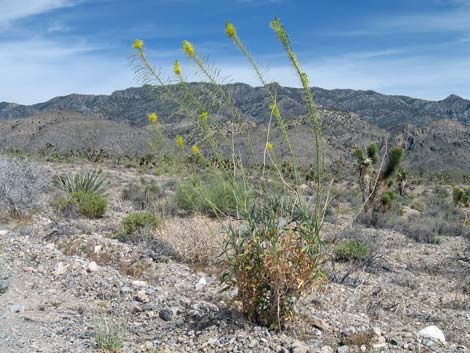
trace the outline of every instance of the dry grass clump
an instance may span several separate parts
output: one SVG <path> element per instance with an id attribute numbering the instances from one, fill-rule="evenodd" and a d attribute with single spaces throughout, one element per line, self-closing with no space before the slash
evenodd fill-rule
<path id="1" fill-rule="evenodd" d="M 201 264 L 211 264 L 219 262 L 222 250 L 223 232 L 223 226 L 216 220 L 201 216 L 195 216 L 191 218 L 176 218 L 166 221 L 164 225 L 156 231 L 156 237 L 163 242 L 171 245 L 178 260 L 188 263 Z"/>

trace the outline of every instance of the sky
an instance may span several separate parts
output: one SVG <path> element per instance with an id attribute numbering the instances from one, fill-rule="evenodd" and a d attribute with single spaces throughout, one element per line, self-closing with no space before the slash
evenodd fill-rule
<path id="1" fill-rule="evenodd" d="M 269 24 L 276 15 L 280 18 L 289 33 L 293 47 L 312 85 L 329 89 L 338 88 L 373 90 L 387 94 L 405 95 L 438 101 L 453 93 L 470 99 L 470 0 L 132 0 L 0 0 L 0 101 L 30 104 L 73 93 L 92 94 L 109 94 L 113 91 L 141 85 L 135 76 L 131 58 L 133 54 L 132 42 L 136 37 L 143 40 L 151 62 L 170 77 L 172 61 L 179 58 L 188 81 L 202 80 L 180 49 L 182 40 L 190 40 L 198 52 L 220 71 L 224 82 L 244 82 L 258 87 L 258 81 L 246 62 L 224 33 L 224 23 L 228 20 L 234 24 L 240 37 L 264 71 L 268 80 L 297 88 L 299 82 Z"/>

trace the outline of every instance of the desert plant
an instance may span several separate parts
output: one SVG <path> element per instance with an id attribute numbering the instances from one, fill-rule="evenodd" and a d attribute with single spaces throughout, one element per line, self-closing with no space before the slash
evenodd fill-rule
<path id="1" fill-rule="evenodd" d="M 122 200 L 127 200 L 132 202 L 135 208 L 142 210 L 148 209 L 154 209 L 158 201 L 162 195 L 162 192 L 159 185 L 154 181 L 148 181 L 144 179 L 141 179 L 140 182 L 133 183 L 128 186 L 122 190 L 121 194 Z"/>
<path id="2" fill-rule="evenodd" d="M 250 122 L 244 121 L 241 113 L 230 98 L 230 92 L 220 85 L 216 69 L 212 69 L 189 41 L 183 41 L 182 50 L 189 60 L 209 82 L 207 100 L 196 96 L 190 84 L 184 80 L 180 63 L 175 61 L 172 72 L 185 92 L 182 96 L 174 93 L 172 87 L 148 61 L 143 48 L 143 41 L 135 40 L 136 57 L 140 63 L 136 73 L 144 83 L 155 83 L 163 87 L 169 99 L 176 104 L 178 112 L 192 119 L 196 137 L 191 145 L 187 146 L 188 138 L 176 136 L 172 156 L 184 167 L 178 175 L 188 181 L 177 190 L 177 202 L 187 210 L 209 213 L 219 220 L 227 233 L 223 248 L 226 270 L 222 280 L 227 289 L 237 289 L 237 296 L 248 319 L 279 331 L 292 316 L 295 301 L 322 278 L 321 266 L 325 253 L 322 237 L 322 228 L 329 197 L 328 189 L 324 185 L 324 153 L 318 113 L 306 73 L 302 69 L 281 21 L 277 18 L 270 24 L 298 76 L 305 97 L 312 134 L 314 158 L 312 172 L 315 195 L 313 205 L 307 205 L 298 191 L 301 183 L 297 161 L 276 96 L 275 87 L 266 82 L 262 72 L 240 39 L 233 24 L 227 21 L 225 30 L 228 37 L 247 59 L 264 88 L 269 98 L 268 114 L 269 118 L 263 150 L 257 152 L 252 143 Z M 291 157 L 290 165 L 282 164 L 273 145 L 271 135 L 278 132 Z M 234 128 L 230 136 L 213 113 L 221 110 L 226 111 Z M 156 113 L 150 113 L 148 117 L 155 130 L 156 136 L 164 135 Z M 200 168 L 211 170 L 215 180 L 206 183 Z M 271 193 L 271 185 L 281 185 L 281 193 L 273 197 Z M 227 221 L 225 216 L 236 217 L 236 222 Z M 157 142 L 168 140 L 160 137 Z"/>
<path id="3" fill-rule="evenodd" d="M 94 326 L 94 331 L 93 336 L 95 340 L 97 348 L 103 353 L 121 353 L 123 349 L 124 342 L 125 330 L 123 324 L 112 321 L 106 319 L 104 320 L 99 320 Z"/>
<path id="4" fill-rule="evenodd" d="M 122 230 L 124 234 L 129 235 L 134 234 L 136 231 L 146 227 L 153 231 L 159 223 L 159 219 L 157 218 L 156 214 L 148 211 L 144 211 L 142 212 L 138 212 L 132 213 L 125 217 L 122 222 Z"/>
<path id="5" fill-rule="evenodd" d="M 243 310 L 249 319 L 261 325 L 267 326 L 273 329 L 280 329 L 292 314 L 295 301 L 313 283 L 324 277 L 320 266 L 323 260 L 324 250 L 323 242 L 315 235 L 315 231 L 311 222 L 309 211 L 298 205 L 296 210 L 291 209 L 293 203 L 288 200 L 268 197 L 267 199 L 253 205 L 246 227 L 230 229 L 226 245 L 230 250 L 230 256 L 227 260 L 228 268 L 223 277 L 224 282 L 228 288 L 236 286 L 238 290 L 237 297 L 242 304 Z"/>
<path id="6" fill-rule="evenodd" d="M 374 143 L 370 143 L 366 149 L 366 154 L 361 148 L 356 148 L 353 152 L 353 156 L 356 161 L 356 167 L 359 177 L 359 183 L 362 193 L 365 213 L 372 219 L 376 219 L 379 213 L 388 210 L 394 198 L 394 193 L 389 189 L 393 184 L 393 178 L 399 170 L 404 156 L 404 150 L 400 147 L 393 148 L 388 154 L 387 161 L 382 169 L 373 167 L 379 162 L 378 151 L 378 146 Z M 403 189 L 404 191 L 404 181 L 401 181 Z M 402 177 L 405 178 L 405 173 L 401 173 Z"/>
<path id="7" fill-rule="evenodd" d="M 68 174 L 57 176 L 54 181 L 55 186 L 59 189 L 70 194 L 78 192 L 94 193 L 99 195 L 104 194 L 110 185 L 110 181 L 102 175 L 101 171 L 91 171 L 87 172 L 79 173 L 72 175 L 73 174 Z"/>
<path id="8" fill-rule="evenodd" d="M 453 200 L 454 204 L 458 207 L 469 207 L 470 205 L 470 189 L 465 189 L 457 187 L 456 186 L 453 190 Z"/>
<path id="9" fill-rule="evenodd" d="M 14 159 L 0 157 L 0 204 L 7 208 L 9 212 L 15 215 L 20 215 L 34 207 L 41 198 L 47 187 L 48 181 L 44 173 L 32 163 L 24 159 L 12 158 Z"/>
<path id="10" fill-rule="evenodd" d="M 340 261 L 365 260 L 369 255 L 369 249 L 367 245 L 363 241 L 356 239 L 347 239 L 342 241 L 336 246 L 335 251 L 335 258 Z"/>
<path id="11" fill-rule="evenodd" d="M 194 213 L 196 212 L 212 216 L 222 215 L 235 215 L 237 210 L 237 204 L 236 195 L 233 191 L 238 192 L 239 186 L 232 185 L 230 181 L 223 177 L 214 176 L 208 177 L 208 180 L 192 179 L 184 181 L 177 186 L 175 197 L 176 204 L 181 209 L 189 213 Z"/>
<path id="12" fill-rule="evenodd" d="M 81 191 L 82 192 L 73 192 L 71 195 L 71 199 L 78 209 L 79 213 L 84 216 L 88 218 L 94 219 L 103 217 L 106 211 L 108 204 L 107 200 L 101 196 L 93 193 Z"/>

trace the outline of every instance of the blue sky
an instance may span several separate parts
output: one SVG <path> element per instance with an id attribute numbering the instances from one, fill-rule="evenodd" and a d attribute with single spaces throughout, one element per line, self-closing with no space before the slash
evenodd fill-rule
<path id="1" fill-rule="evenodd" d="M 227 19 L 235 23 L 239 34 L 260 64 L 267 69 L 267 77 L 284 85 L 299 86 L 298 82 L 268 24 L 275 16 L 279 16 L 287 28 L 298 56 L 313 85 L 328 88 L 372 89 L 383 93 L 408 95 L 422 98 L 440 100 L 453 93 L 470 99 L 470 0 L 199 0 L 0 0 L 0 101 L 28 104 L 44 101 L 58 95 L 74 93 L 108 94 L 115 90 L 138 85 L 128 59 L 132 52 L 131 43 L 134 38 L 142 38 L 156 67 L 169 68 L 174 59 L 180 59 L 189 80 L 199 80 L 197 75 L 181 53 L 180 44 L 183 39 L 189 39 L 219 69 L 228 82 L 243 82 L 259 85 L 248 66 L 224 34 L 224 24 Z"/>

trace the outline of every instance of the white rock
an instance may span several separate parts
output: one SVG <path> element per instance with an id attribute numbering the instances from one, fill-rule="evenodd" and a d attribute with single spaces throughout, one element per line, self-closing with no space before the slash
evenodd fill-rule
<path id="1" fill-rule="evenodd" d="M 64 263 L 60 262 L 58 263 L 57 263 L 54 269 L 54 273 L 57 277 L 58 276 L 65 274 L 67 271 L 68 266 L 63 264 Z"/>
<path id="2" fill-rule="evenodd" d="M 45 245 L 45 249 L 52 250 L 56 249 L 55 248 L 55 245 L 52 243 L 47 243 L 49 244 Z"/>
<path id="3" fill-rule="evenodd" d="M 145 287 L 147 286 L 147 282 L 140 280 L 136 280 L 132 282 L 132 285 L 136 287 Z"/>
<path id="4" fill-rule="evenodd" d="M 98 270 L 98 264 L 97 266 L 96 262 L 93 261 L 89 263 L 87 267 L 87 272 L 97 272 Z"/>
<path id="5" fill-rule="evenodd" d="M 7 230 L 0 230 L 0 236 L 5 236 L 9 233 L 8 232 Z"/>
<path id="6" fill-rule="evenodd" d="M 434 326 L 429 326 L 423 329 L 418 332 L 419 336 L 424 337 L 432 338 L 440 341 L 445 344 L 446 340 L 444 334 L 438 327 L 433 325 Z"/>
<path id="7" fill-rule="evenodd" d="M 97 254 L 101 253 L 103 249 L 104 248 L 100 245 L 96 245 L 95 247 L 94 245 L 94 253 Z"/>
<path id="8" fill-rule="evenodd" d="M 200 290 L 201 289 L 205 286 L 207 285 L 207 281 L 205 277 L 201 277 L 196 285 L 196 290 Z"/>

